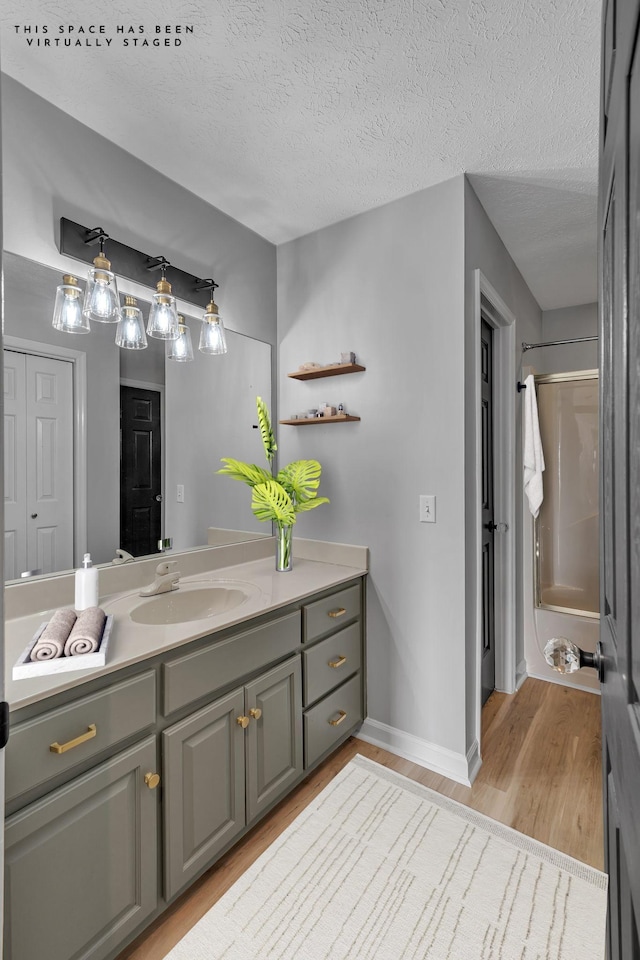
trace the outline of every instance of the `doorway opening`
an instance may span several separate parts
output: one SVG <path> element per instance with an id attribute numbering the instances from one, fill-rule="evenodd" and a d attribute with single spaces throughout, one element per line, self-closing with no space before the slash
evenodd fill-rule
<path id="1" fill-rule="evenodd" d="M 475 270 L 474 368 L 475 386 L 473 397 L 475 428 L 474 466 L 475 488 L 473 529 L 469 530 L 470 565 L 473 571 L 472 582 L 475 592 L 475 675 L 474 679 L 475 721 L 475 744 L 480 759 L 481 712 L 483 700 L 482 656 L 489 636 L 495 659 L 492 678 L 495 689 L 511 694 L 517 689 L 516 624 L 516 533 L 515 510 L 516 469 L 515 390 L 515 316 L 480 270 Z M 492 455 L 488 454 L 487 441 L 489 434 L 488 408 L 483 401 L 483 362 L 485 371 L 490 362 L 491 429 Z M 490 455 L 491 483 L 491 510 L 485 510 L 488 475 L 483 469 L 483 454 L 486 462 Z M 490 339 L 491 356 L 483 347 L 483 323 L 485 327 L 485 342 Z M 491 534 L 491 547 L 485 551 L 483 541 L 485 533 Z M 489 613 L 490 591 L 493 599 L 491 623 L 484 615 Z M 490 531 L 484 527 L 485 523 L 497 524 L 496 529 Z M 487 566 L 491 558 L 491 569 Z"/>

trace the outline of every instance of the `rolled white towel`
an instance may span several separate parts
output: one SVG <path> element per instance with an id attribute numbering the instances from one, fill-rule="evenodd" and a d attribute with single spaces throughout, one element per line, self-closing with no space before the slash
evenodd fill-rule
<path id="1" fill-rule="evenodd" d="M 88 607 L 79 614 L 64 647 L 64 656 L 70 657 L 94 652 L 98 649 L 106 621 L 106 615 L 100 607 Z"/>
<path id="2" fill-rule="evenodd" d="M 66 642 L 77 619 L 76 613 L 72 609 L 67 608 L 58 610 L 53 614 L 32 650 L 30 656 L 30 661 L 40 661 L 54 659 L 62 656 Z"/>

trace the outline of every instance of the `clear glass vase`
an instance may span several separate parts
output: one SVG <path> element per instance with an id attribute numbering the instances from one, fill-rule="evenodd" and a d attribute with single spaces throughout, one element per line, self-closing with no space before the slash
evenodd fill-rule
<path id="1" fill-rule="evenodd" d="M 282 525 L 278 524 L 276 527 L 276 571 L 281 572 L 289 572 L 292 568 L 292 525 Z"/>

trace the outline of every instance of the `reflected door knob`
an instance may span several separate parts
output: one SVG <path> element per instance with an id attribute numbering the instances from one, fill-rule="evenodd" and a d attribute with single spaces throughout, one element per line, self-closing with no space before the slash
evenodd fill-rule
<path id="1" fill-rule="evenodd" d="M 597 643 L 595 652 L 584 651 L 572 641 L 562 636 L 548 641 L 543 652 L 546 662 L 554 669 L 563 674 L 570 674 L 585 667 L 593 667 L 597 672 L 600 682 L 604 681 L 604 663 L 601 644 Z"/>
<path id="2" fill-rule="evenodd" d="M 161 494 L 159 494 L 155 496 L 155 500 L 158 502 L 162 502 L 163 500 L 163 495 Z"/>

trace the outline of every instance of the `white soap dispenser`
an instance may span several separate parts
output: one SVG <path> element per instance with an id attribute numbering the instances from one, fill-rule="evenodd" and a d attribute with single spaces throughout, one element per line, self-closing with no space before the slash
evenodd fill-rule
<path id="1" fill-rule="evenodd" d="M 76 611 L 80 611 L 90 607 L 98 605 L 98 572 L 97 568 L 93 567 L 90 554 L 86 553 L 83 560 L 83 566 L 75 571 L 75 607 Z"/>

